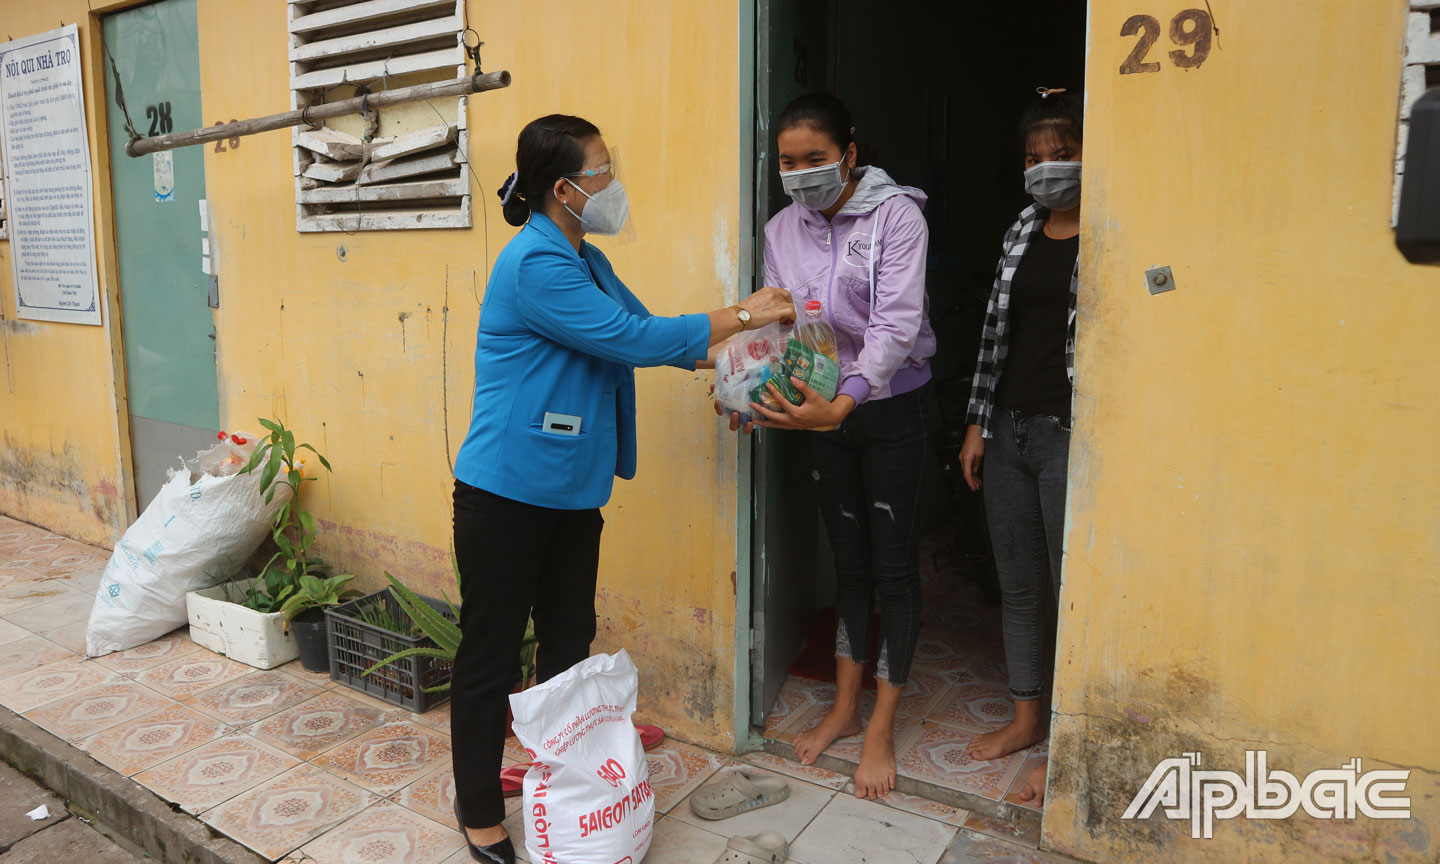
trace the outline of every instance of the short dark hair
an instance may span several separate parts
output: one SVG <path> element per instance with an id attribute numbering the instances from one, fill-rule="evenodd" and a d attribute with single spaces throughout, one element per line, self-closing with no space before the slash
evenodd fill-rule
<path id="1" fill-rule="evenodd" d="M 853 125 L 849 111 L 839 98 L 829 93 L 811 93 L 795 98 L 780 114 L 775 125 L 776 135 L 796 126 L 805 125 L 832 139 L 843 153 L 853 141 Z"/>
<path id="2" fill-rule="evenodd" d="M 1050 92 L 1032 100 L 1023 112 L 1019 126 L 1019 141 L 1022 153 L 1026 151 L 1035 137 L 1048 132 L 1057 136 L 1062 140 L 1077 144 L 1083 144 L 1083 104 L 1079 97 L 1067 92 Z"/>
<path id="3" fill-rule="evenodd" d="M 556 180 L 575 174 L 584 168 L 584 143 L 601 132 L 593 123 L 577 116 L 552 114 L 534 120 L 525 126 L 518 138 L 515 173 L 498 192 L 503 199 L 507 191 L 511 193 L 503 208 L 505 220 L 514 227 L 524 225 Z"/>

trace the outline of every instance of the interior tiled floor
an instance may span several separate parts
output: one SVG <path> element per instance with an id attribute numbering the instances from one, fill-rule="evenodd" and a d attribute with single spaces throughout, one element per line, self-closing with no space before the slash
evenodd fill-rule
<path id="1" fill-rule="evenodd" d="M 109 553 L 0 516 L 0 703 L 270 859 L 458 864 L 469 860 L 454 819 L 448 704 L 420 716 L 386 705 L 291 664 L 266 673 L 231 661 L 192 644 L 182 629 L 144 646 L 95 660 L 83 659 L 83 624 Z M 648 754 L 659 816 L 647 864 L 712 864 L 724 851 L 727 837 L 777 830 L 791 841 L 790 860 L 802 864 L 899 861 L 950 864 L 1000 860 L 1033 864 L 1060 860 L 1036 851 L 1040 817 L 1007 824 L 984 820 L 965 810 L 897 793 L 882 802 L 856 800 L 849 777 L 761 752 L 736 759 L 670 740 Z M 991 664 L 976 662 L 988 645 L 972 639 L 975 608 L 953 598 L 934 609 L 921 645 L 924 662 L 913 693 L 907 694 L 901 769 L 942 777 L 1002 798 L 1033 753 L 992 765 L 973 766 L 952 758 L 947 744 L 1003 717 Z M 786 802 L 720 822 L 695 818 L 686 799 L 706 781 L 727 769 L 786 775 L 793 791 Z M 825 686 L 796 681 L 786 686 L 772 732 L 811 720 L 826 697 Z M 518 842 L 523 836 L 519 797 L 509 801 L 507 825 Z M 856 742 L 837 742 L 836 753 L 851 753 Z"/>
<path id="2" fill-rule="evenodd" d="M 946 564 L 943 531 L 921 544 L 924 608 L 921 632 L 909 682 L 902 694 L 896 726 L 897 767 L 900 775 L 995 801 L 1003 800 L 1039 815 L 1040 809 L 1018 797 L 1029 771 L 1049 753 L 1046 742 L 997 760 L 975 761 L 964 752 L 972 736 L 1003 727 L 1013 716 L 1001 637 L 999 608 L 986 602 L 977 582 Z M 785 683 L 765 725 L 765 738 L 787 743 L 822 720 L 834 699 L 834 684 L 792 676 Z M 825 754 L 852 764 L 857 763 L 863 738 L 858 735 L 836 741 Z M 874 705 L 874 691 L 864 691 L 861 708 L 867 713 Z M 1030 831 L 1015 830 L 1010 838 L 1030 841 Z"/>

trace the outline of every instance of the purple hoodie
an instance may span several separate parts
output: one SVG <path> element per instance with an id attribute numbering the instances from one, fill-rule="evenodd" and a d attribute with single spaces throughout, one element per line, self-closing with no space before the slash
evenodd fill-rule
<path id="1" fill-rule="evenodd" d="M 929 360 L 936 351 L 936 339 L 929 322 L 925 280 L 928 228 L 921 212 L 927 197 L 921 190 L 897 185 L 882 169 L 871 167 L 856 169 L 861 178 L 854 193 L 829 224 L 820 213 L 793 203 L 770 219 L 765 232 L 766 284 L 788 289 L 799 307 L 812 298 L 822 301 L 825 317 L 836 332 L 841 366 L 840 394 L 850 395 L 859 404 L 913 391 L 931 379 Z M 872 261 L 872 238 L 879 251 Z"/>

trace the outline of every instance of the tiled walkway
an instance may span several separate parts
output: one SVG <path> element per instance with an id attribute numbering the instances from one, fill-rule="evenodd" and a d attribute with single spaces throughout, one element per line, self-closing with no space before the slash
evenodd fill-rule
<path id="1" fill-rule="evenodd" d="M 194 645 L 182 630 L 130 651 L 92 660 L 83 659 L 85 622 L 108 553 L 0 516 L 0 704 L 82 749 L 93 757 L 270 859 L 321 862 L 377 861 L 434 864 L 469 861 L 453 817 L 448 706 L 417 716 L 370 698 L 292 664 L 267 672 L 239 664 Z M 994 824 L 953 808 L 896 793 L 883 803 L 855 800 L 848 777 L 761 753 L 735 759 L 669 741 L 649 755 L 659 817 L 647 864 L 710 864 L 722 853 L 727 837 L 773 828 L 792 840 L 790 860 L 802 864 L 913 861 L 923 864 L 1001 861 L 1035 864 L 1057 860 L 1035 851 L 1039 823 Z M 686 798 L 709 777 L 740 764 L 789 776 L 792 796 L 782 804 L 718 823 L 695 819 Z M 984 664 L 954 664 L 931 689 L 912 698 L 914 726 L 901 758 L 906 765 L 949 764 L 927 732 L 946 727 L 947 711 L 986 711 L 961 689 Z M 822 696 L 792 686 L 791 720 L 798 721 Z M 996 791 L 1020 769 L 1008 764 L 984 782 L 975 770 L 959 772 Z M 520 840 L 519 800 L 512 799 L 506 827 Z M 927 631 L 927 658 L 949 643 Z M 944 669 L 943 657 L 927 668 Z"/>

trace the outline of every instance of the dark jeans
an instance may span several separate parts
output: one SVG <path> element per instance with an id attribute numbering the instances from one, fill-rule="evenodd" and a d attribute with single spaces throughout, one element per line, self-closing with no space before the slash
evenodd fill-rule
<path id="1" fill-rule="evenodd" d="M 499 777 L 506 731 L 508 696 L 519 679 L 519 654 L 528 616 L 533 615 L 537 640 L 536 677 L 542 683 L 587 658 L 596 632 L 595 593 L 603 519 L 598 509 L 571 511 L 537 507 L 506 499 L 457 481 L 454 496 L 454 546 L 461 577 L 461 643 L 452 672 L 451 725 L 456 796 L 466 827 L 488 827 L 501 823 L 506 815 Z"/>
<path id="2" fill-rule="evenodd" d="M 928 454 L 925 410 L 926 386 L 916 391 L 859 405 L 836 431 L 812 432 L 812 465 L 822 514 L 834 556 L 837 579 L 837 656 L 865 664 L 868 656 L 876 595 L 882 612 L 876 677 L 898 687 L 906 683 L 918 636 L 921 613 L 921 583 L 919 574 L 917 510 Z"/>
<path id="3" fill-rule="evenodd" d="M 1047 623 L 1045 585 L 1048 580 L 1052 598 L 1058 605 L 1061 571 L 1070 428 L 1060 418 L 1044 415 L 1020 415 L 996 407 L 992 421 L 992 438 L 986 442 L 982 466 L 982 490 L 1001 590 L 1004 643 L 1012 697 L 1018 701 L 1039 698 L 1044 690 L 1048 666 L 1046 652 L 1054 640 Z"/>

